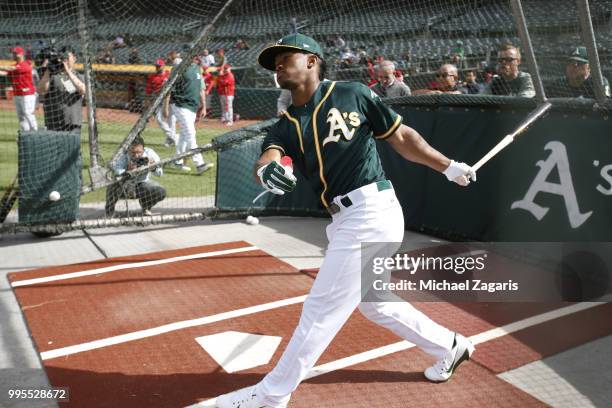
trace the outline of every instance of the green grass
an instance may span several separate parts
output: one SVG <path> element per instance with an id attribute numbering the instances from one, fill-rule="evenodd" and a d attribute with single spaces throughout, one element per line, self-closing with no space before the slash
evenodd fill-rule
<path id="1" fill-rule="evenodd" d="M 164 168 L 164 174 L 161 178 L 151 177 L 166 187 L 168 197 L 186 197 L 213 194 L 215 185 L 216 167 L 201 176 L 195 175 L 195 166 L 191 163 L 192 173 L 185 173 L 168 168 Z M 0 195 L 12 181 L 17 173 L 18 150 L 17 145 L 18 121 L 14 111 L 0 110 Z M 105 161 L 109 160 L 132 127 L 133 123 L 107 122 L 98 122 L 99 146 L 100 152 Z M 168 148 L 164 146 L 165 136 L 153 119 L 142 134 L 148 147 L 153 148 L 163 160 L 174 155 L 174 147 Z M 88 140 L 87 123 L 83 127 L 81 139 L 81 152 L 83 160 L 83 185 L 91 183 L 88 170 L 90 161 Z M 223 132 L 205 129 L 198 129 L 197 135 L 198 145 L 204 145 Z M 101 189 L 81 196 L 81 203 L 104 201 L 105 189 Z M 216 153 L 212 152 L 205 155 L 205 160 L 216 162 Z M 44 123 L 43 115 L 37 115 L 39 125 Z"/>

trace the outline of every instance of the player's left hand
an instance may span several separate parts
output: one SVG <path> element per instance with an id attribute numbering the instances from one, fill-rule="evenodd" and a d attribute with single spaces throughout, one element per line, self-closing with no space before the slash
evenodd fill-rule
<path id="1" fill-rule="evenodd" d="M 286 192 L 291 192 L 295 188 L 297 179 L 292 173 L 293 172 L 286 170 L 290 167 L 285 167 L 275 161 L 273 161 L 261 167 L 257 170 L 257 174 L 260 179 L 262 185 L 269 191 L 278 195 L 282 195 Z"/>
<path id="2" fill-rule="evenodd" d="M 456 162 L 452 159 L 450 164 L 446 170 L 445 169 L 443 173 L 449 181 L 452 181 L 462 186 L 466 186 L 472 181 L 476 181 L 476 173 L 470 166 L 465 163 L 461 162 Z"/>

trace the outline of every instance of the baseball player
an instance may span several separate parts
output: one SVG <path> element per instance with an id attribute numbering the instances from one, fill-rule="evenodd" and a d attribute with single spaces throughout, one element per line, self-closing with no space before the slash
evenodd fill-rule
<path id="1" fill-rule="evenodd" d="M 38 128 L 35 115 L 36 103 L 36 89 L 33 82 L 32 67 L 30 61 L 25 59 L 23 47 L 15 47 L 11 51 L 16 64 L 12 67 L 3 67 L 0 70 L 0 75 L 8 75 L 12 83 L 14 95 L 14 101 L 21 131 L 36 131 Z"/>
<path id="2" fill-rule="evenodd" d="M 386 179 L 375 145 L 375 139 L 387 141 L 398 153 L 408 160 L 423 164 L 444 174 L 450 180 L 465 187 L 476 174 L 467 164 L 454 162 L 434 149 L 413 129 L 403 124 L 400 116 L 381 102 L 380 98 L 363 84 L 345 82 L 321 81 L 325 74 L 325 65 L 321 48 L 315 40 L 302 34 L 290 34 L 260 53 L 258 63 L 268 70 L 275 70 L 280 87 L 291 90 L 292 104 L 284 115 L 270 130 L 262 145 L 262 154 L 255 166 L 255 172 L 262 185 L 272 193 L 281 194 L 292 191 L 297 179 L 280 164 L 283 155 L 289 156 L 314 189 L 322 204 L 333 217 L 326 231 L 329 241 L 326 255 L 303 307 L 298 326 L 275 368 L 259 384 L 217 398 L 217 407 L 286 407 L 291 395 L 356 308 L 369 319 L 419 347 L 439 361 L 424 371 L 430 381 L 441 382 L 448 380 L 461 362 L 469 358 L 474 350 L 472 343 L 460 334 L 452 332 L 436 323 L 408 303 L 402 302 L 361 302 L 361 242 L 401 242 L 404 234 L 403 214 L 390 181 Z"/>
<path id="3" fill-rule="evenodd" d="M 168 118 L 171 112 L 175 117 L 181 129 L 179 135 L 176 145 L 176 153 L 180 154 L 197 147 L 195 123 L 200 120 L 201 116 L 205 110 L 205 94 L 199 61 L 199 57 L 195 56 L 189 68 L 176 80 L 169 99 L 170 103 L 169 108 L 166 100 L 164 107 L 164 117 Z M 197 167 L 197 173 L 201 174 L 213 167 L 214 163 L 206 163 L 200 153 L 191 156 L 193 161 Z M 192 170 L 181 161 L 175 162 L 175 166 L 185 171 Z"/>
<path id="4" fill-rule="evenodd" d="M 150 99 L 153 95 L 158 95 L 167 79 L 168 81 L 169 71 L 164 71 L 165 61 L 162 59 L 158 59 L 155 64 L 156 72 L 147 76 L 146 90 L 145 88 L 146 94 Z M 156 116 L 156 120 L 159 126 L 166 135 L 166 140 L 165 145 L 167 146 L 176 145 L 176 117 L 171 114 L 166 118 L 164 116 L 163 105 L 157 109 Z"/>
<path id="5" fill-rule="evenodd" d="M 234 118 L 233 107 L 233 103 L 235 92 L 235 79 L 229 64 L 225 64 L 221 69 L 218 79 L 217 91 L 219 96 L 222 114 L 221 121 L 225 123 L 228 126 L 233 126 Z"/>

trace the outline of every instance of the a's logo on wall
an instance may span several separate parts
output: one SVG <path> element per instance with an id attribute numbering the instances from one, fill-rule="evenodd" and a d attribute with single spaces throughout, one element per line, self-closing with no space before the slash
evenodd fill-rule
<path id="1" fill-rule="evenodd" d="M 546 160 L 540 160 L 536 164 L 540 169 L 528 190 L 524 198 L 511 204 L 511 209 L 522 209 L 531 213 L 538 221 L 542 220 L 549 210 L 549 207 L 544 207 L 536 203 L 535 200 L 538 193 L 547 193 L 562 196 L 564 201 L 570 225 L 574 229 L 579 227 L 592 215 L 592 211 L 583 213 L 580 211 L 575 191 L 572 180 L 567 153 L 565 145 L 557 141 L 551 141 L 546 144 L 544 149 L 551 152 L 549 156 Z M 559 178 L 559 183 L 555 183 L 547 181 L 551 173 L 556 168 Z"/>
<path id="2" fill-rule="evenodd" d="M 322 146 L 330 142 L 338 142 L 342 136 L 345 140 L 349 141 L 353 138 L 355 130 L 361 123 L 358 112 L 354 112 L 346 113 L 348 112 L 341 113 L 336 107 L 329 110 L 327 117 L 327 122 L 330 124 L 328 136 L 323 141 Z M 348 118 L 348 126 L 346 121 Z M 348 128 L 350 124 L 351 129 Z"/>

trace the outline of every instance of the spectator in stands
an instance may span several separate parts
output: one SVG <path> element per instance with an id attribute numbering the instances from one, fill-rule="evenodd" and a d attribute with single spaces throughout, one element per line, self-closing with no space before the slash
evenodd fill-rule
<path id="1" fill-rule="evenodd" d="M 588 98 L 595 99 L 595 90 L 593 78 L 591 75 L 589 62 L 586 48 L 582 45 L 574 49 L 570 55 L 565 70 L 565 78 L 559 80 L 554 82 L 548 94 L 550 97 L 565 97 Z M 604 84 L 604 93 L 606 97 L 610 97 L 610 86 L 608 81 L 604 76 L 603 80 Z"/>
<path id="2" fill-rule="evenodd" d="M 13 90 L 13 98 L 21 131 L 36 131 L 38 128 L 35 115 L 36 103 L 36 90 L 33 80 L 33 71 L 31 62 L 25 59 L 23 47 L 15 47 L 11 50 L 15 65 L 10 67 L 0 67 L 0 75 L 9 77 Z"/>
<path id="3" fill-rule="evenodd" d="M 339 35 L 335 38 L 334 42 L 334 46 L 338 48 L 345 48 L 346 46 L 346 41 Z"/>
<path id="4" fill-rule="evenodd" d="M 149 178 L 151 170 L 141 171 L 128 178 L 125 171 L 130 171 L 160 162 L 159 156 L 153 149 L 146 147 L 142 136 L 137 136 L 130 145 L 128 152 L 121 155 L 112 169 L 116 176 L 120 177 L 119 181 L 111 185 L 107 189 L 106 196 L 105 213 L 107 217 L 113 217 L 115 212 L 115 206 L 118 200 L 123 198 L 132 199 L 138 199 L 141 206 L 143 215 L 148 216 L 152 215 L 151 208 L 166 197 L 166 192 L 165 188 Z M 163 169 L 159 166 L 153 168 L 152 173 L 158 177 L 163 176 Z"/>
<path id="5" fill-rule="evenodd" d="M 151 74 L 147 77 L 146 89 L 145 90 L 147 97 L 147 107 L 151 104 L 152 99 L 158 95 L 169 76 L 169 71 L 164 70 L 165 63 L 163 59 L 159 58 L 155 64 L 155 73 Z M 164 117 L 162 104 L 161 103 L 156 112 L 156 121 L 166 136 L 165 147 L 176 145 L 176 117 L 170 113 L 168 117 Z"/>
<path id="6" fill-rule="evenodd" d="M 221 111 L 221 121 L 227 125 L 225 126 L 233 126 L 234 118 L 233 107 L 233 103 L 235 91 L 235 79 L 229 64 L 227 64 L 222 67 L 218 78 L 217 91 L 220 99 Z"/>
<path id="7" fill-rule="evenodd" d="M 438 71 L 435 81 L 429 84 L 428 89 L 414 90 L 413 95 L 432 94 L 463 94 L 468 93 L 466 89 L 459 86 L 458 79 L 458 71 L 456 66 L 452 64 L 443 64 Z"/>
<path id="8" fill-rule="evenodd" d="M 404 83 L 396 79 L 395 74 L 395 66 L 392 61 L 384 60 L 378 67 L 377 71 L 378 81 L 375 85 L 370 88 L 381 97 L 394 97 L 407 96 L 411 95 L 410 88 Z"/>
<path id="9" fill-rule="evenodd" d="M 110 46 L 114 49 L 122 48 L 126 47 L 125 41 L 123 37 L 119 35 L 110 43 Z"/>
<path id="10" fill-rule="evenodd" d="M 137 65 L 143 63 L 142 58 L 140 57 L 138 48 L 131 48 L 130 51 L 128 58 L 128 63 L 131 64 Z"/>
<path id="11" fill-rule="evenodd" d="M 112 52 L 112 49 L 108 48 L 104 49 L 99 50 L 96 56 L 96 62 L 102 64 L 115 64 L 116 60 Z"/>
<path id="12" fill-rule="evenodd" d="M 80 131 L 82 123 L 82 111 L 85 88 L 83 76 L 75 72 L 75 64 L 77 60 L 75 52 L 71 47 L 65 46 L 60 51 L 62 63 L 58 70 L 54 66 L 53 61 L 44 60 L 42 67 L 47 67 L 38 85 L 38 92 L 43 101 L 45 124 L 48 130 L 63 131 Z"/>
<path id="13" fill-rule="evenodd" d="M 236 42 L 234 47 L 238 50 L 247 50 L 250 48 L 246 41 L 240 38 L 236 41 Z"/>
<path id="14" fill-rule="evenodd" d="M 484 91 L 484 87 L 481 83 L 477 82 L 477 72 L 474 70 L 468 70 L 464 72 L 464 80 L 463 87 L 467 91 L 464 93 L 473 95 L 476 94 L 482 94 Z"/>
<path id="15" fill-rule="evenodd" d="M 463 41 L 457 40 L 454 47 L 451 50 L 451 62 L 458 67 L 463 68 L 467 68 L 467 62 L 465 56 L 465 51 L 463 45 Z"/>
<path id="16" fill-rule="evenodd" d="M 179 135 L 176 145 L 176 154 L 178 155 L 197 147 L 195 124 L 199 121 L 205 112 L 206 106 L 205 91 L 202 78 L 199 57 L 194 56 L 188 68 L 179 76 L 174 85 L 170 96 L 165 98 L 164 105 L 164 118 L 170 117 L 170 111 L 174 114 L 181 129 Z M 213 167 L 214 164 L 205 162 L 201 154 L 197 153 L 191 157 L 197 168 L 197 173 L 201 174 Z M 191 169 L 180 159 L 174 163 L 176 167 L 183 171 L 190 171 Z"/>
<path id="17" fill-rule="evenodd" d="M 168 65 L 173 66 L 179 65 L 182 61 L 181 54 L 179 51 L 173 50 L 168 53 L 166 61 Z"/>
<path id="18" fill-rule="evenodd" d="M 358 62 L 358 57 L 347 47 L 345 47 L 340 54 L 339 59 L 340 67 L 343 68 L 347 68 L 352 66 Z"/>
<path id="19" fill-rule="evenodd" d="M 485 94 L 494 95 L 500 95 L 531 98 L 535 96 L 535 90 L 530 74 L 525 72 L 520 71 L 519 67 L 521 62 L 521 57 L 519 48 L 511 44 L 507 44 L 502 46 L 498 53 L 498 63 L 497 70 L 498 76 L 495 76 L 490 84 L 485 87 Z"/>
<path id="20" fill-rule="evenodd" d="M 361 47 L 357 47 L 356 52 L 357 63 L 361 65 L 363 65 L 367 64 L 368 55 L 364 46 L 359 46 Z"/>
<path id="21" fill-rule="evenodd" d="M 209 53 L 209 49 L 204 49 L 202 54 L 200 57 L 200 59 L 202 67 L 207 68 L 215 65 L 215 59 L 213 55 Z"/>
<path id="22" fill-rule="evenodd" d="M 224 66 L 225 64 L 229 63 L 227 59 L 225 53 L 225 49 L 221 48 L 216 51 L 215 61 L 216 59 L 216 66 L 220 68 Z"/>

